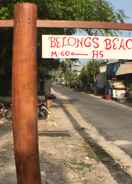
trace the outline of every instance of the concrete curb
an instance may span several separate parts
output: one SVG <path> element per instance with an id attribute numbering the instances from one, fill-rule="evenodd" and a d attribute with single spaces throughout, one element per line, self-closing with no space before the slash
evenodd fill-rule
<path id="1" fill-rule="evenodd" d="M 116 162 L 120 165 L 122 169 L 132 177 L 132 158 L 120 148 L 118 146 L 111 142 L 106 140 L 98 131 L 98 130 L 89 123 L 88 122 L 88 127 L 86 129 L 87 134 L 88 134 L 93 141 L 97 144 L 111 156 L 115 162 Z"/>
<path id="2" fill-rule="evenodd" d="M 100 100 L 104 102 L 105 103 L 110 103 L 119 107 L 123 107 L 124 108 L 132 111 L 132 108 L 126 105 L 127 104 L 122 104 L 113 100 L 106 100 L 99 96 L 96 96 L 92 94 L 83 93 L 83 94 L 88 95 L 92 97 Z"/>

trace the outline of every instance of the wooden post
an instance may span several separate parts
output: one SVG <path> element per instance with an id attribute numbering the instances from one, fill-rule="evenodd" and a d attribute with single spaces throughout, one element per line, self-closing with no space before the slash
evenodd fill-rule
<path id="1" fill-rule="evenodd" d="M 12 89 L 12 101 L 13 123 L 13 128 L 14 146 L 16 166 L 17 178 L 17 184 L 41 184 L 40 174 L 39 159 L 38 145 L 37 124 L 37 74 L 36 51 L 36 32 L 37 8 L 35 4 L 27 3 L 18 3 L 15 7 L 15 23 L 14 32 L 13 55 L 13 59 L 12 82 L 13 80 Z"/>

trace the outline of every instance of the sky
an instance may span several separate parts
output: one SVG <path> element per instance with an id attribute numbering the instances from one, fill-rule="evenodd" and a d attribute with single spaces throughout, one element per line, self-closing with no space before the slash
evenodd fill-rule
<path id="1" fill-rule="evenodd" d="M 132 0 L 109 0 L 107 1 L 111 3 L 113 8 L 116 9 L 122 9 L 129 18 L 130 19 L 125 20 L 125 22 L 132 23 Z"/>

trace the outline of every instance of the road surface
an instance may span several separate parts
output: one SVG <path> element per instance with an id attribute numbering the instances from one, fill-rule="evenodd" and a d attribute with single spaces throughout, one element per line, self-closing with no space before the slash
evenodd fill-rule
<path id="1" fill-rule="evenodd" d="M 66 96 L 70 99 L 71 102 L 85 120 L 90 122 L 93 126 L 97 128 L 102 135 L 108 140 L 113 142 L 121 148 L 132 157 L 132 108 L 122 105 L 112 101 L 106 100 L 90 95 L 84 93 L 76 92 L 72 90 L 65 87 L 59 86 L 53 86 L 54 90 Z"/>

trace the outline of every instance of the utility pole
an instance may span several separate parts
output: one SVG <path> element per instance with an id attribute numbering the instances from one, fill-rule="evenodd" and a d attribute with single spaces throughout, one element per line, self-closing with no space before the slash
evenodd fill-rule
<path id="1" fill-rule="evenodd" d="M 36 36 L 37 30 L 36 26 L 37 16 L 37 5 L 30 3 L 17 3 L 15 6 L 15 20 L 14 18 L 15 24 L 14 30 L 13 51 L 13 56 L 12 85 L 12 103 L 13 123 L 13 127 L 14 147 L 16 167 L 17 177 L 17 184 L 41 184 L 40 170 L 39 161 L 38 140 L 37 129 L 37 73 L 36 50 Z"/>

